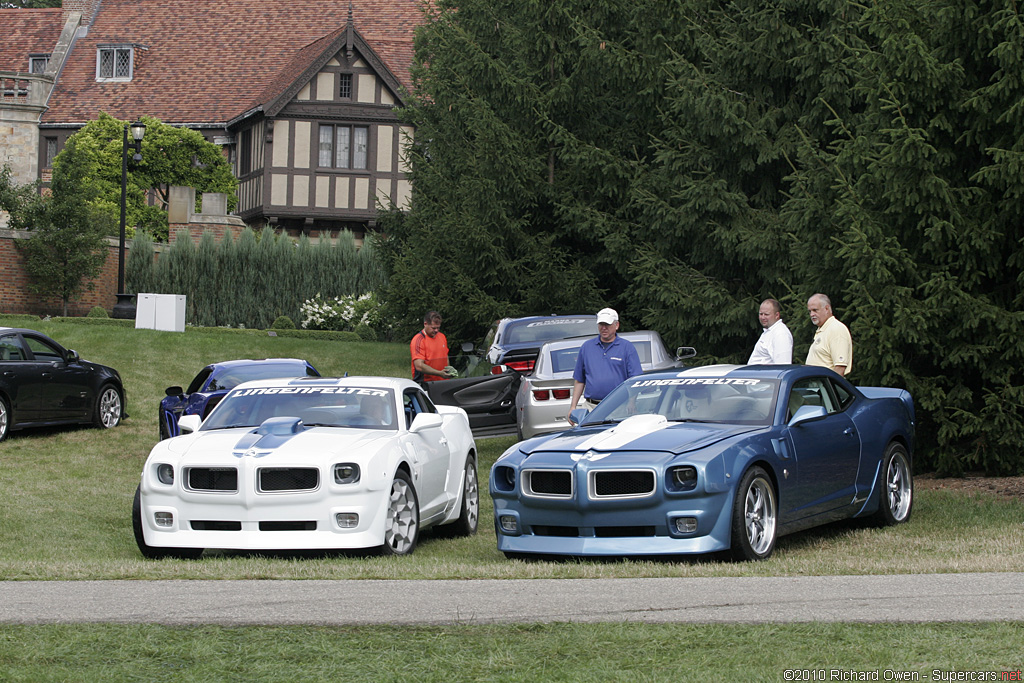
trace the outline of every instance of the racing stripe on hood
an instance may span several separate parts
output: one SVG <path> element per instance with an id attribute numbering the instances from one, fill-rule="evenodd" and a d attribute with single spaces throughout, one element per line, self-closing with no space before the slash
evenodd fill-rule
<path id="1" fill-rule="evenodd" d="M 249 455 L 260 457 L 264 456 L 288 442 L 291 438 L 304 431 L 298 418 L 290 417 L 279 417 L 266 420 L 256 429 L 245 434 L 236 444 L 233 450 L 234 456 L 240 458 Z"/>
<path id="2" fill-rule="evenodd" d="M 618 425 L 582 441 L 575 446 L 573 450 L 601 450 L 621 448 L 635 440 L 667 428 L 672 425 L 663 415 L 636 415 L 622 421 Z"/>

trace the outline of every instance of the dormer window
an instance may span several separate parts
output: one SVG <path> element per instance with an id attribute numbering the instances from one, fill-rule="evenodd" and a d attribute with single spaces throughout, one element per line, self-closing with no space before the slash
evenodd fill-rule
<path id="1" fill-rule="evenodd" d="M 35 54 L 29 56 L 29 73 L 38 74 L 45 73 L 50 55 L 48 54 Z"/>
<path id="2" fill-rule="evenodd" d="M 97 48 L 97 58 L 96 81 L 127 81 L 132 79 L 133 69 L 133 48 L 129 46 L 106 46 Z"/>

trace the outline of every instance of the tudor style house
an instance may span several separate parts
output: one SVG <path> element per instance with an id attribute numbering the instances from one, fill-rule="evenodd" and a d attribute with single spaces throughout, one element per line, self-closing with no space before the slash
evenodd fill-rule
<path id="1" fill-rule="evenodd" d="M 224 149 L 239 181 L 237 214 L 249 224 L 323 235 L 347 228 L 358 235 L 373 228 L 377 204 L 405 206 L 411 193 L 402 151 L 414 133 L 393 114 L 412 85 L 409 72 L 413 54 L 413 31 L 423 19 L 420 0 L 202 0 L 64 0 L 62 10 L 0 10 L 0 30 L 22 36 L 0 49 L 0 70 L 23 61 L 26 73 L 43 68 L 32 111 L 20 118 L 36 117 L 34 138 L 9 141 L 3 156 L 35 159 L 32 170 L 45 182 L 54 158 L 69 137 L 101 111 L 126 121 L 151 115 L 166 123 L 193 128 Z M 0 123 L 8 103 L 6 95 L 0 105 Z M 0 71 L 5 87 L 13 80 Z"/>

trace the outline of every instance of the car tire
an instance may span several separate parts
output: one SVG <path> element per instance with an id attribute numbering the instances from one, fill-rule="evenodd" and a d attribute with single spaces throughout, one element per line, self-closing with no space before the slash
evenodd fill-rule
<path id="1" fill-rule="evenodd" d="M 730 555 L 734 561 L 753 561 L 767 559 L 773 552 L 776 540 L 778 507 L 773 483 L 763 468 L 755 466 L 745 472 L 737 489 L 733 505 L 732 528 L 732 537 Z"/>
<path id="2" fill-rule="evenodd" d="M 451 537 L 461 537 L 470 536 L 476 533 L 478 528 L 480 507 L 479 490 L 479 482 L 476 467 L 475 457 L 470 454 L 467 458 L 464 472 L 463 485 L 460 500 L 460 517 L 454 522 L 438 528 L 443 535 Z"/>
<path id="3" fill-rule="evenodd" d="M 895 442 L 889 445 L 883 458 L 878 480 L 879 494 L 879 504 L 873 520 L 878 526 L 890 526 L 908 521 L 911 515 L 913 502 L 913 482 L 908 454 L 903 445 Z"/>
<path id="4" fill-rule="evenodd" d="M 148 559 L 162 559 L 166 558 L 189 559 L 198 559 L 204 550 L 199 548 L 152 547 L 146 544 L 143 532 L 141 505 L 141 490 L 138 486 L 133 499 L 132 514 L 132 523 L 133 531 L 137 545 L 142 555 Z"/>
<path id="5" fill-rule="evenodd" d="M 417 544 L 419 533 L 419 512 L 417 495 L 408 474 L 403 470 L 398 470 L 395 474 L 386 506 L 386 515 L 384 537 L 384 542 L 381 548 L 384 555 L 407 555 L 413 552 Z"/>
<path id="6" fill-rule="evenodd" d="M 118 389 L 113 384 L 104 384 L 100 391 L 94 409 L 93 422 L 96 427 L 108 429 L 116 426 L 120 423 L 122 414 L 122 397 Z"/>
<path id="7" fill-rule="evenodd" d="M 12 423 L 12 418 L 8 402 L 3 396 L 0 396 L 0 441 L 3 441 L 7 436 L 10 430 Z"/>

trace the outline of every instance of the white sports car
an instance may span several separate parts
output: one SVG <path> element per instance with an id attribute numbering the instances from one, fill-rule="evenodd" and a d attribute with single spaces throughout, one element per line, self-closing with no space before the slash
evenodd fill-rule
<path id="1" fill-rule="evenodd" d="M 304 377 L 247 382 L 238 386 L 201 422 L 199 415 L 185 415 L 179 423 L 183 435 L 158 442 L 147 459 L 133 504 L 133 529 L 138 546 L 145 557 L 197 558 L 205 548 L 252 550 L 351 549 L 380 547 L 385 554 L 404 555 L 413 552 L 421 529 L 444 524 L 454 535 L 471 535 L 477 530 L 479 507 L 476 449 L 465 412 L 459 407 L 435 406 L 417 384 L 405 379 L 373 377 L 326 378 Z"/>

